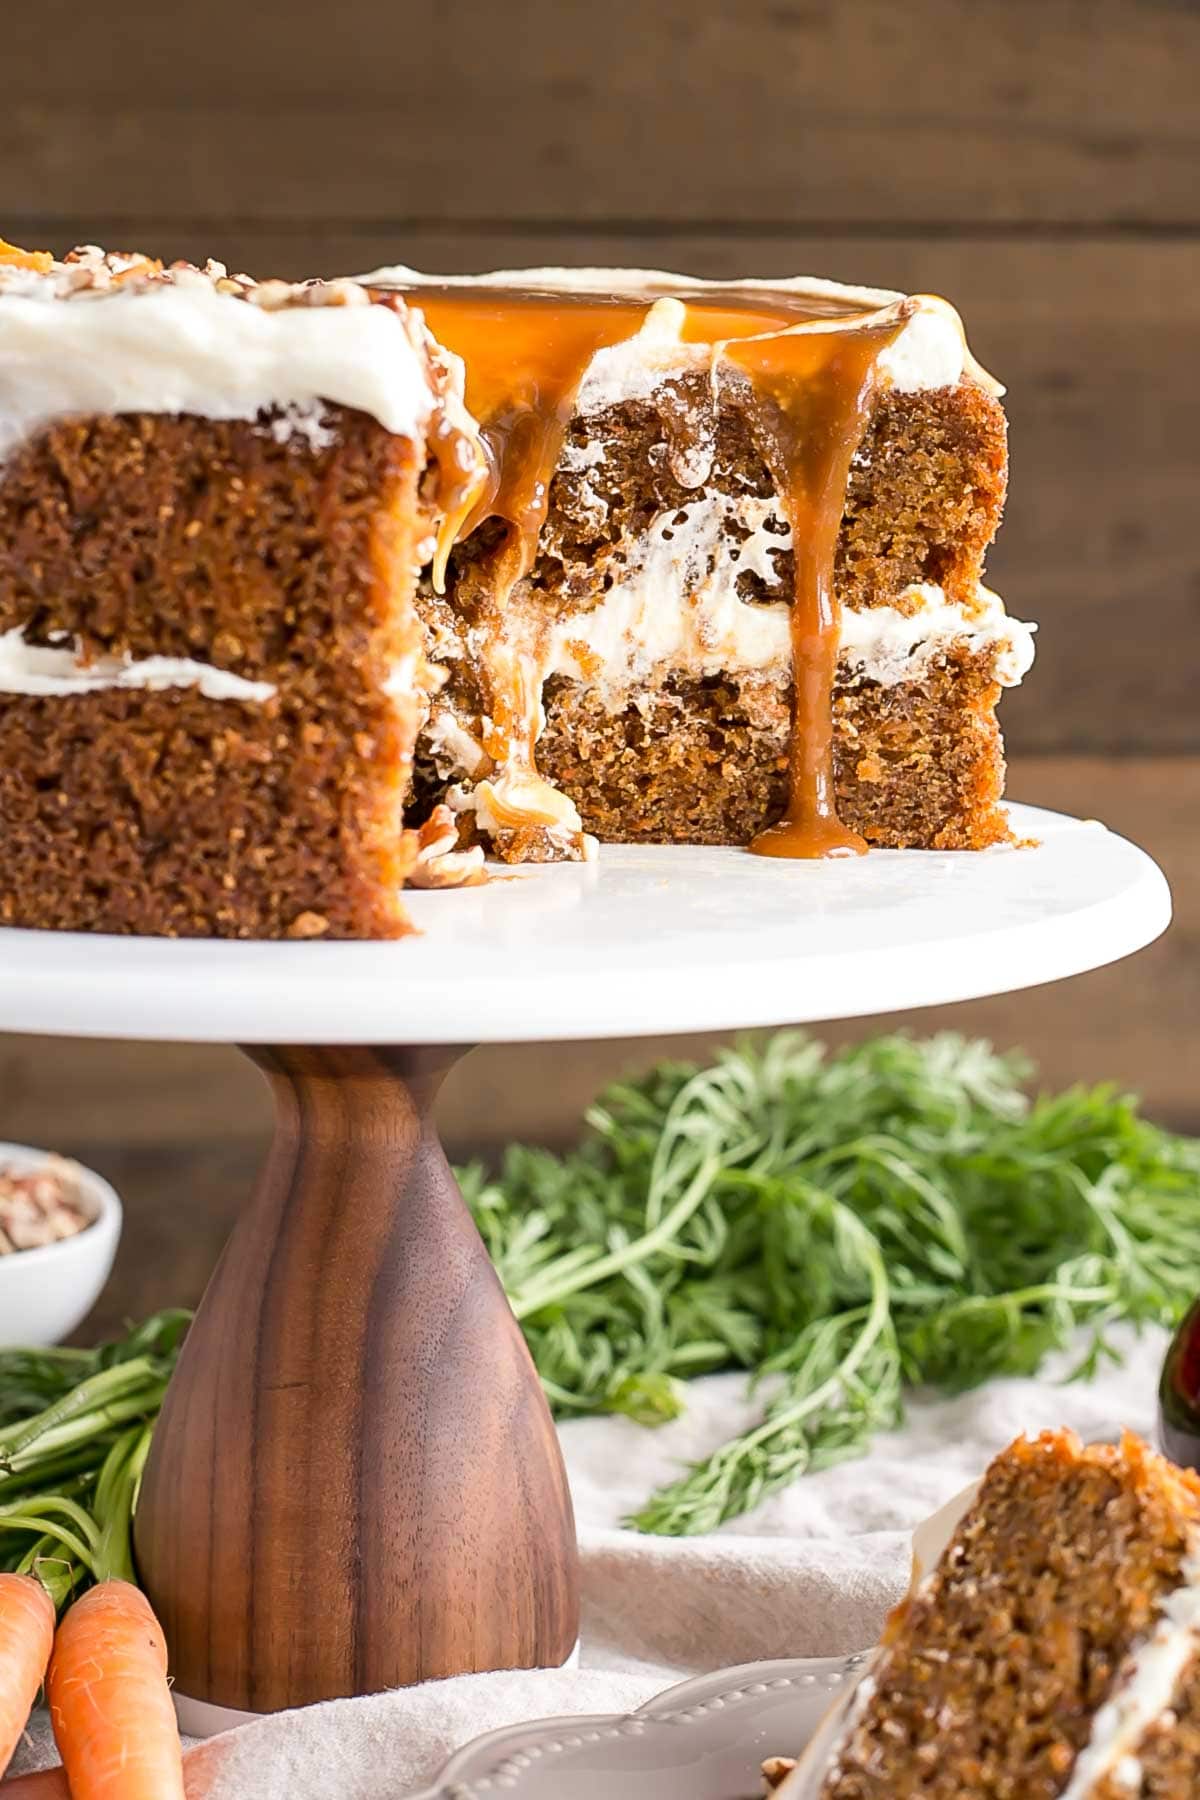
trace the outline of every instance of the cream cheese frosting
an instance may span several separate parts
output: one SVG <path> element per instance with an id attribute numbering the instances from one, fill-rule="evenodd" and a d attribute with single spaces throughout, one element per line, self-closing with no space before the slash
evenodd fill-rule
<path id="1" fill-rule="evenodd" d="M 205 698 L 262 705 L 278 691 L 272 682 L 253 681 L 207 663 L 185 658 L 158 656 L 140 659 L 104 656 L 87 661 L 79 642 L 40 646 L 27 643 L 20 627 L 0 634 L 0 692 L 39 697 L 68 697 L 108 690 L 137 691 L 196 687 Z"/>
<path id="2" fill-rule="evenodd" d="M 262 411 L 279 407 L 305 431 L 319 400 L 360 409 L 397 435 L 414 435 L 429 417 L 433 403 L 428 378 L 403 316 L 380 304 L 263 307 L 219 290 L 200 272 L 178 271 L 169 282 L 132 286 L 127 290 L 62 299 L 54 275 L 32 275 L 0 287 L 0 455 L 6 454 L 50 420 L 72 414 L 149 413 L 190 414 L 217 419 L 253 419 Z"/>
<path id="3" fill-rule="evenodd" d="M 776 583 L 775 554 L 790 549 L 791 535 L 777 518 L 773 502 L 755 497 L 705 494 L 679 508 L 659 515 L 626 561 L 610 564 L 608 590 L 593 609 L 554 621 L 543 657 L 545 674 L 585 680 L 614 706 L 623 704 L 628 691 L 667 668 L 695 675 L 762 673 L 781 675 L 791 666 L 789 607 L 783 601 L 761 602 L 742 599 L 737 584 L 746 573 Z M 948 599 L 940 586 L 914 583 L 897 597 L 899 604 L 842 610 L 840 655 L 847 672 L 889 687 L 915 678 L 957 643 L 971 651 L 996 650 L 995 677 L 1004 686 L 1017 686 L 1033 661 L 1035 627 L 1008 616 L 999 597 L 981 585 L 970 608 Z"/>

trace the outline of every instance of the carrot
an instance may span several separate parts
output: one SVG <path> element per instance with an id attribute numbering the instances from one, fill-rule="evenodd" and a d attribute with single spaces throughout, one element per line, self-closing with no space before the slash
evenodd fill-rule
<path id="1" fill-rule="evenodd" d="M 54 1633 L 55 1608 L 42 1583 L 26 1575 L 0 1573 L 0 1775 L 7 1767 L 46 1674 Z"/>
<path id="2" fill-rule="evenodd" d="M 54 1735 L 67 1774 L 72 1800 L 184 1800 L 182 1753 L 168 1683 L 165 1639 L 148 1601 L 136 1586 L 121 1580 L 105 1580 L 72 1604 L 58 1628 L 46 1684 Z"/>

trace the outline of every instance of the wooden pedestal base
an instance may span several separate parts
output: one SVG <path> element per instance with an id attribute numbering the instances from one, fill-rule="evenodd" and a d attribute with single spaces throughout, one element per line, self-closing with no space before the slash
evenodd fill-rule
<path id="1" fill-rule="evenodd" d="M 158 1426 L 135 1522 L 138 1567 L 167 1634 L 176 1686 L 191 1698 L 247 1711 L 267 1711 L 470 1671 L 562 1664 L 578 1636 L 577 1565 L 571 1504 L 553 1426 L 525 1344 L 449 1169 L 430 1116 L 436 1090 L 459 1050 L 271 1048 L 249 1052 L 271 1081 L 277 1108 L 276 1136 L 252 1201 L 229 1241 L 188 1338 Z"/>

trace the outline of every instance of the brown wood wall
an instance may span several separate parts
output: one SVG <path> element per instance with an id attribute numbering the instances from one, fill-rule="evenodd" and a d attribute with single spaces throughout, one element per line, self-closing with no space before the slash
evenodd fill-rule
<path id="1" fill-rule="evenodd" d="M 1014 611 L 1042 623 L 1038 666 L 1005 708 L 1017 795 L 1104 817 L 1158 854 L 1176 885 L 1179 921 L 1162 945 L 1121 967 L 1036 993 L 952 1009 L 948 1022 L 1029 1045 L 1053 1080 L 1109 1075 L 1141 1089 L 1160 1115 L 1198 1124 L 1200 714 L 1194 702 L 1200 634 L 1200 435 L 1195 426 L 1200 350 L 1200 8 L 1183 0 L 498 0 L 210 0 L 202 8 L 167 0 L 43 0 L 5 14 L 0 152 L 0 235 L 60 249 L 83 239 L 200 258 L 210 253 L 261 275 L 354 272 L 396 259 L 450 271 L 530 263 L 628 262 L 715 274 L 809 272 L 947 294 L 963 311 L 976 354 L 1008 384 L 1013 464 L 1011 507 L 990 571 Z M 265 1128 L 257 1077 L 230 1051 L 21 1041 L 0 1038 L 0 1132 L 94 1154 L 135 1197 L 144 1255 L 128 1258 L 107 1313 L 198 1289 Z M 445 1114 L 456 1145 L 565 1133 L 597 1079 L 651 1053 L 653 1045 L 481 1052 L 452 1083 Z"/>

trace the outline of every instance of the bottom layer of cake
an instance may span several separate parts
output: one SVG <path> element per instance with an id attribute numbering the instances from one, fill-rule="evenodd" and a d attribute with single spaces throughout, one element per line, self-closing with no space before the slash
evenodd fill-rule
<path id="1" fill-rule="evenodd" d="M 400 835 L 402 787 L 407 778 L 405 747 L 388 703 L 356 708 L 352 726 L 278 698 L 260 706 L 206 698 L 196 688 L 82 693 L 66 699 L 5 695 L 0 700 L 0 817 L 4 823 L 0 924 L 164 936 L 394 938 L 410 929 L 400 898 L 412 848 Z"/>
<path id="2" fill-rule="evenodd" d="M 617 714 L 603 706 L 594 689 L 555 677 L 544 694 L 546 724 L 537 745 L 538 771 L 576 804 L 585 831 L 603 841 L 641 841 L 744 845 L 785 810 L 791 696 L 768 678 L 724 676 L 699 680 L 678 678 L 640 695 Z M 876 846 L 977 850 L 1009 839 L 1003 807 L 1004 758 L 994 710 L 999 693 L 992 656 L 959 649 L 924 670 L 918 680 L 887 686 L 860 680 L 839 687 L 835 697 L 835 769 L 838 810 L 844 822 Z M 528 846 L 500 841 L 496 853 L 514 858 Z"/>
<path id="3" fill-rule="evenodd" d="M 8 925 L 163 935 L 247 937 L 391 937 L 407 929 L 400 892 L 417 851 L 401 832 L 406 764 L 398 720 L 385 693 L 338 712 L 331 694 L 325 714 L 283 690 L 255 703 L 188 687 L 92 690 L 53 696 L 6 693 L 0 703 L 0 814 L 5 824 L 0 921 Z M 744 844 L 784 810 L 790 725 L 789 691 L 766 677 L 668 680 L 614 714 L 591 687 L 556 676 L 545 687 L 545 726 L 537 750 L 540 772 L 579 810 L 584 830 L 602 840 Z M 848 681 L 835 696 L 837 799 L 842 818 L 874 845 L 977 849 L 1007 839 L 993 655 L 960 647 L 905 684 Z M 512 861 L 545 854 L 537 833 L 496 833 L 490 848 Z M 409 820 L 422 820 L 448 788 L 426 765 Z"/>

